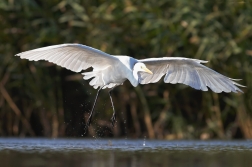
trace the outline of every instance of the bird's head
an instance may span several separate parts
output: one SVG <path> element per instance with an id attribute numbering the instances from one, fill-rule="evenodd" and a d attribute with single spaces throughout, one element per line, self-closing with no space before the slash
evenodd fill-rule
<path id="1" fill-rule="evenodd" d="M 144 63 L 136 63 L 134 66 L 133 71 L 140 72 L 145 72 L 151 74 L 153 74 L 146 66 Z"/>

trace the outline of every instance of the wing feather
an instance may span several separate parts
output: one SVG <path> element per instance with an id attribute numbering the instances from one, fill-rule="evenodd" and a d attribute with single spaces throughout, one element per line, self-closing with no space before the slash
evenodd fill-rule
<path id="1" fill-rule="evenodd" d="M 20 53 L 16 55 L 23 59 L 27 59 L 36 61 L 41 60 L 46 60 L 68 69 L 77 72 L 81 72 L 79 71 L 84 70 L 90 67 L 93 67 L 95 71 L 96 70 L 103 69 L 108 67 L 118 62 L 118 58 L 115 57 L 101 51 L 88 46 L 83 45 L 79 44 L 62 44 L 58 45 L 55 45 L 41 48 L 28 51 Z"/>
<path id="2" fill-rule="evenodd" d="M 197 74 L 199 78 L 200 85 L 199 89 L 201 89 L 203 91 L 208 91 L 207 84 L 207 83 L 204 76 L 200 75 L 198 70 L 196 69 Z"/>
<path id="3" fill-rule="evenodd" d="M 184 82 L 186 78 L 186 70 L 182 67 L 180 71 L 181 71 L 181 73 L 180 77 L 178 81 L 180 83 L 184 83 Z"/>
<path id="4" fill-rule="evenodd" d="M 181 68 L 181 70 L 177 70 L 177 72 L 176 76 L 177 74 L 175 83 L 180 83 L 182 81 L 179 81 L 183 79 L 182 78 L 181 76 L 183 75 L 183 69 L 185 68 Z"/>
<path id="5" fill-rule="evenodd" d="M 138 61 L 144 63 L 147 67 L 149 69 L 153 72 L 152 76 L 148 75 L 150 74 L 140 73 L 140 84 L 144 84 L 157 82 L 161 77 L 165 75 L 164 80 L 165 83 L 170 83 L 174 84 L 179 83 L 185 84 L 199 90 L 207 91 L 209 87 L 213 91 L 217 93 L 224 92 L 242 92 L 242 90 L 236 86 L 245 87 L 233 81 L 236 79 L 232 79 L 220 74 L 213 70 L 201 64 L 202 63 L 206 63 L 207 61 L 185 58 L 176 57 L 166 58 L 153 58 L 140 60 Z"/>

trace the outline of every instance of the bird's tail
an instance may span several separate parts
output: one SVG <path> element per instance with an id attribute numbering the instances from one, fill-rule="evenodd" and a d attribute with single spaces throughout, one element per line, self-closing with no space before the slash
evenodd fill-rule
<path id="1" fill-rule="evenodd" d="M 117 86 L 115 85 L 120 85 L 123 83 L 118 83 L 112 82 L 114 81 L 110 79 L 113 78 L 110 73 L 111 73 L 111 68 L 107 68 L 99 71 L 95 71 L 87 72 L 82 73 L 83 76 L 84 74 L 83 79 L 87 80 L 90 79 L 92 80 L 88 83 L 96 89 L 99 87 L 102 87 L 103 89 L 107 88 L 111 88 Z"/>
<path id="2" fill-rule="evenodd" d="M 83 79 L 86 80 L 90 79 L 92 80 L 88 83 L 96 89 L 99 87 L 101 87 L 105 84 L 103 82 L 100 74 L 99 71 L 90 71 L 92 72 L 88 72 L 82 73 L 83 76 L 84 74 Z M 94 79 L 92 79 L 91 78 L 92 78 Z"/>

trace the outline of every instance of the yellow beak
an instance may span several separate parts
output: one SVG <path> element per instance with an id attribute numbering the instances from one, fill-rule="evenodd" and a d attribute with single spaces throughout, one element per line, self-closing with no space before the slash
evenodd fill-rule
<path id="1" fill-rule="evenodd" d="M 146 72 L 150 74 L 153 74 L 148 68 L 144 67 L 141 68 Z"/>

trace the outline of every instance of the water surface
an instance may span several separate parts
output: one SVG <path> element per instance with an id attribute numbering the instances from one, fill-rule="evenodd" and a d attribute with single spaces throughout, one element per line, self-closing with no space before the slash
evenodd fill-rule
<path id="1" fill-rule="evenodd" d="M 252 141 L 177 141 L 143 140 L 145 139 L 136 140 L 82 139 L 38 139 L 34 138 L 30 139 L 6 138 L 0 138 L 0 161 L 3 167 L 28 166 L 53 166 L 57 167 L 76 166 L 101 167 L 106 166 L 114 167 L 122 166 L 129 167 L 180 166 L 202 166 L 209 167 L 207 166 L 221 167 L 226 166 L 230 167 L 243 166 L 250 166 L 252 163 Z"/>

